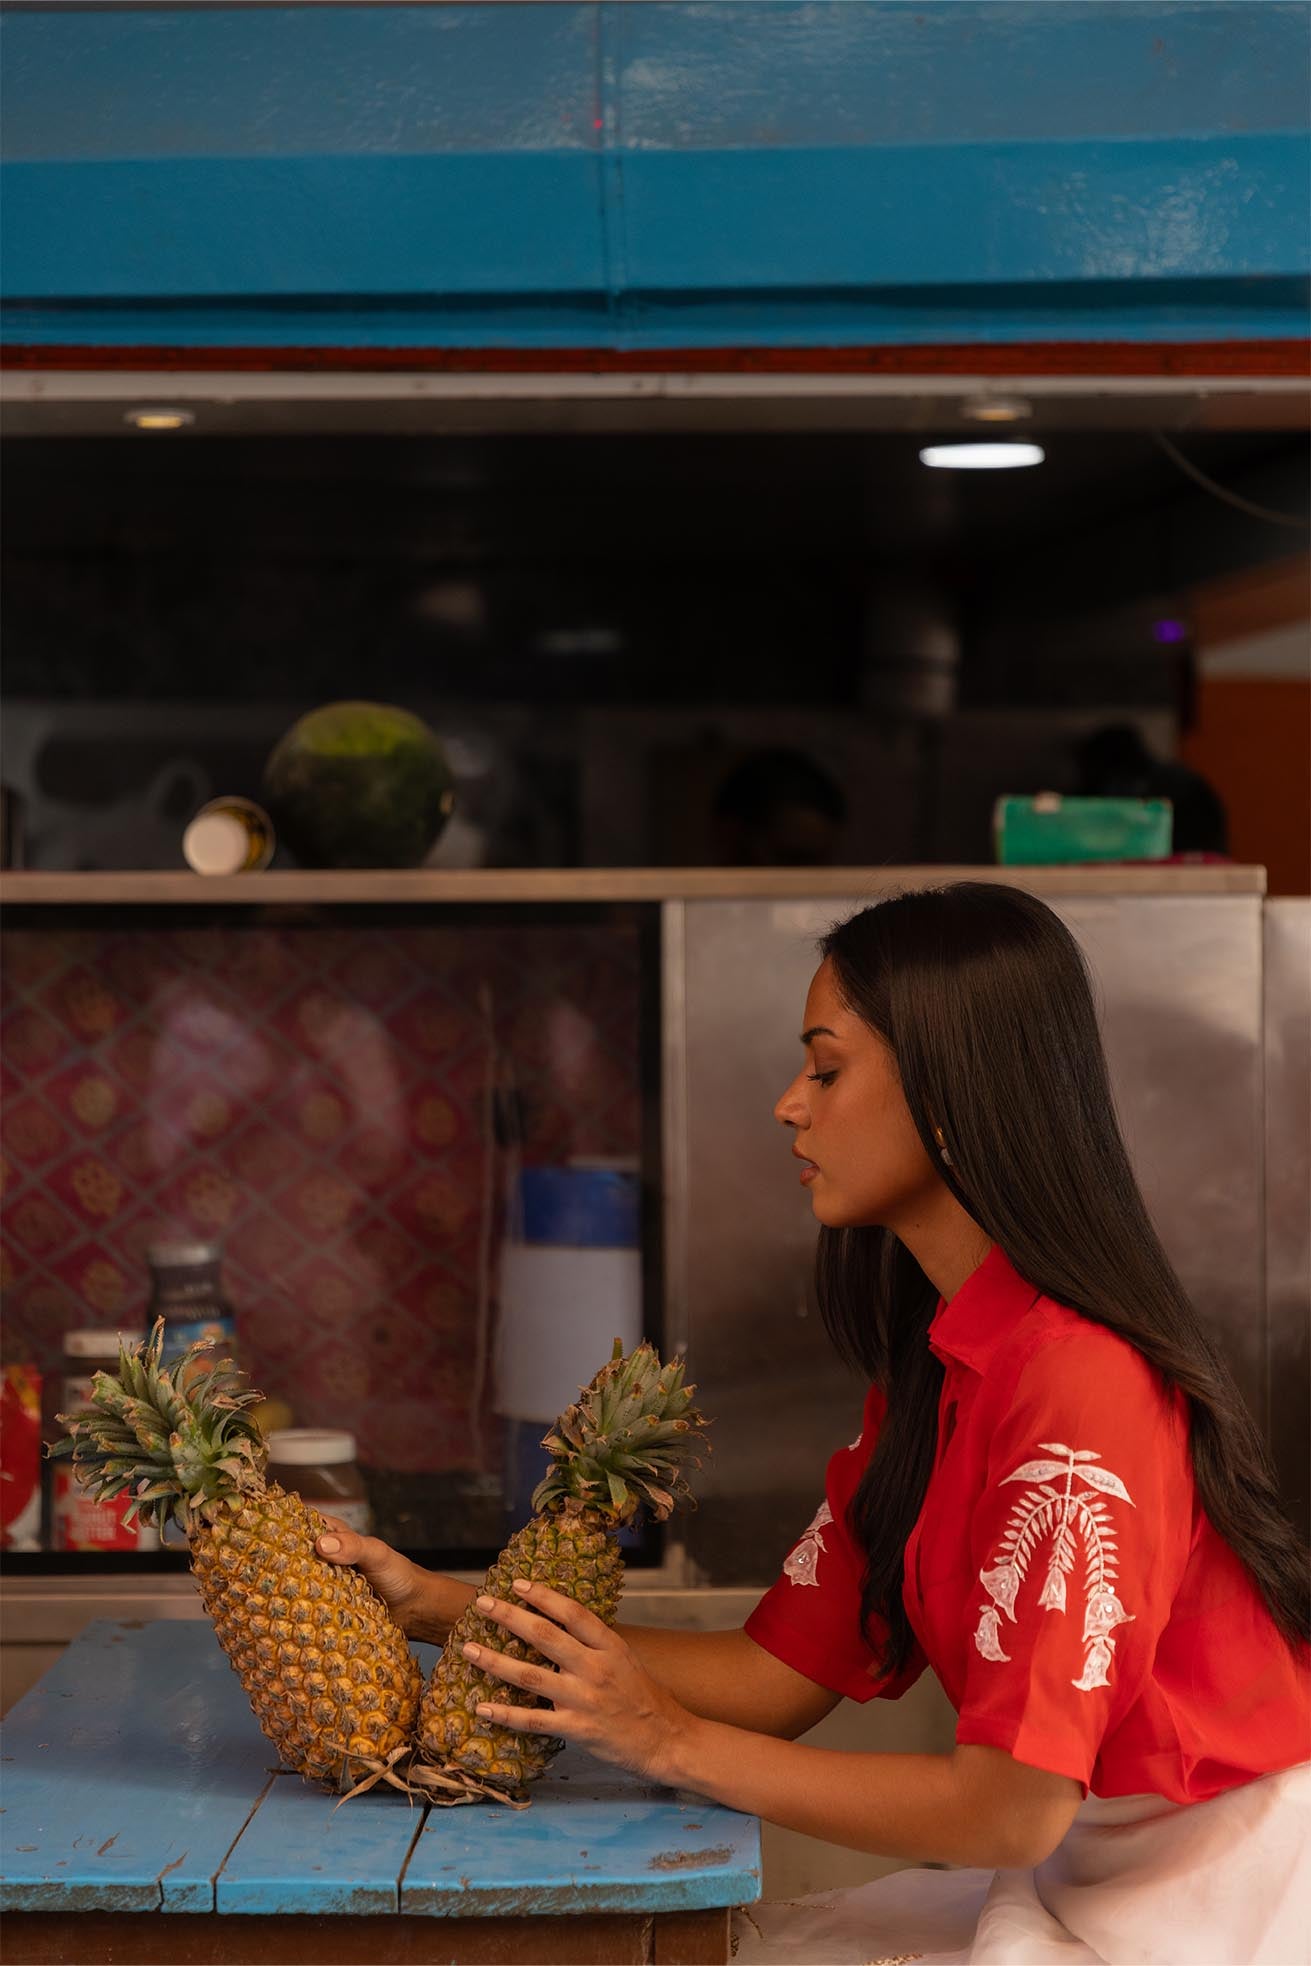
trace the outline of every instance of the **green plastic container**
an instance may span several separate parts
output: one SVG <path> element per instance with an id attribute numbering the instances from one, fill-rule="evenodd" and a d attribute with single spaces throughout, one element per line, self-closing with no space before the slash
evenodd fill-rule
<path id="1" fill-rule="evenodd" d="M 995 857 L 1001 865 L 1034 865 L 1163 860 L 1172 852 L 1172 805 L 1169 800 L 1120 797 L 1066 797 L 1052 792 L 1035 795 L 1003 795 L 994 806 Z"/>

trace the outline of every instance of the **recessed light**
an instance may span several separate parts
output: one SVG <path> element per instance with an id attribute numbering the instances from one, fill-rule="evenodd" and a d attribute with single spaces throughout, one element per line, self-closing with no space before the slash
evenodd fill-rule
<path id="1" fill-rule="evenodd" d="M 1015 442 L 967 442 L 931 446 L 919 451 L 920 462 L 932 468 L 953 469 L 1008 469 L 1028 467 L 1043 463 L 1045 456 L 1043 449 L 1036 444 Z"/>
<path id="2" fill-rule="evenodd" d="M 988 394 L 965 399 L 960 406 L 961 415 L 976 422 L 1004 424 L 1026 419 L 1032 415 L 1032 404 L 1022 397 Z"/>
<path id="3" fill-rule="evenodd" d="M 195 423 L 194 413 L 188 410 L 175 408 L 152 407 L 134 409 L 125 413 L 124 421 L 143 431 L 173 431 Z"/>

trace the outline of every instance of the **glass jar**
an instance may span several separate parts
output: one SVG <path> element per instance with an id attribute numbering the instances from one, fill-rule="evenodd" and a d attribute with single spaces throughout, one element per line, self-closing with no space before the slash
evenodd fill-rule
<path id="1" fill-rule="evenodd" d="M 164 1357 L 169 1362 L 198 1340 L 208 1337 L 218 1341 L 209 1359 L 231 1356 L 236 1334 L 231 1307 L 222 1290 L 220 1275 L 221 1248 L 216 1242 L 181 1241 L 153 1243 L 146 1253 L 151 1275 L 148 1320 L 162 1316 L 166 1322 Z"/>
<path id="2" fill-rule="evenodd" d="M 268 1435 L 269 1478 L 324 1514 L 332 1515 L 352 1530 L 365 1535 L 372 1533 L 372 1512 L 356 1460 L 356 1439 L 350 1432 L 312 1429 L 283 1429 Z"/>
<path id="3" fill-rule="evenodd" d="M 108 1499 L 94 1499 L 78 1485 L 71 1460 L 61 1458 L 52 1465 L 51 1505 L 54 1547 L 58 1551 L 137 1553 L 160 1548 L 158 1531 L 138 1520 L 126 1525 L 121 1518 L 131 1499 L 127 1493 Z M 91 1403 L 92 1379 L 99 1370 L 117 1374 L 119 1365 L 119 1334 L 101 1329 L 65 1332 L 59 1412 L 72 1417 L 94 1410 Z M 129 1334 L 126 1343 L 138 1342 L 141 1334 Z"/>

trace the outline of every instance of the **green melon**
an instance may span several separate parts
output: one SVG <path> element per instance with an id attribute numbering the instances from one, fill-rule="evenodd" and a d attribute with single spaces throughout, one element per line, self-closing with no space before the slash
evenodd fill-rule
<path id="1" fill-rule="evenodd" d="M 441 743 L 422 720 L 402 708 L 349 700 L 325 705 L 303 716 L 280 740 L 265 766 L 264 795 L 280 834 L 303 864 L 316 867 L 410 867 L 420 864 L 440 835 L 454 805 L 454 778 Z"/>

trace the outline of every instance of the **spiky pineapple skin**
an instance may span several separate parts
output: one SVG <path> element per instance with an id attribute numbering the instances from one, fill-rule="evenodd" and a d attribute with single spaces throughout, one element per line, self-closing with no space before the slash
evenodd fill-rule
<path id="1" fill-rule="evenodd" d="M 330 1565 L 315 1554 L 314 1541 L 326 1524 L 297 1497 L 270 1483 L 262 1492 L 224 1502 L 191 1534 L 191 1563 L 207 1613 L 263 1729 L 285 1765 L 308 1777 L 344 1789 L 413 1738 L 423 1678 L 400 1630 L 359 1571 Z"/>
<path id="2" fill-rule="evenodd" d="M 472 1641 L 510 1657 L 549 1666 L 539 1653 L 478 1612 L 471 1602 L 452 1629 L 424 1694 L 419 1717 L 419 1755 L 438 1764 L 457 1766 L 498 1787 L 516 1791 L 539 1778 L 563 1743 L 549 1736 L 521 1736 L 477 1717 L 479 1702 L 540 1707 L 548 1703 L 484 1672 L 463 1656 L 461 1646 Z M 512 1586 L 516 1577 L 539 1581 L 583 1604 L 606 1624 L 614 1625 L 623 1588 L 624 1565 L 609 1522 L 598 1509 L 538 1515 L 515 1534 L 487 1573 L 483 1590 L 500 1601 L 517 1601 Z"/>

